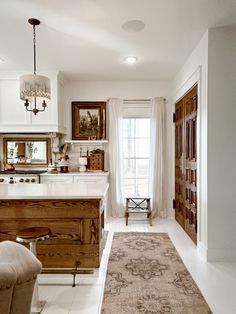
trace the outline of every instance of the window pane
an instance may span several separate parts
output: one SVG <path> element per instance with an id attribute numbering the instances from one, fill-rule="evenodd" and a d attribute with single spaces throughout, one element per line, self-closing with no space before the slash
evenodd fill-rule
<path id="1" fill-rule="evenodd" d="M 134 147 L 134 143 L 135 143 L 134 139 L 123 139 L 123 156 L 127 158 L 128 157 L 135 157 Z"/>
<path id="2" fill-rule="evenodd" d="M 123 119 L 123 136 L 124 138 L 131 137 L 133 138 L 135 136 L 134 131 L 135 133 L 135 119 Z"/>
<path id="3" fill-rule="evenodd" d="M 137 190 L 137 195 L 135 196 L 146 197 L 150 194 L 148 194 L 149 186 L 149 180 L 147 179 L 138 179 L 136 180 Z"/>
<path id="4" fill-rule="evenodd" d="M 136 157 L 144 157 L 149 158 L 150 152 L 150 139 L 136 139 Z"/>
<path id="5" fill-rule="evenodd" d="M 137 159 L 136 162 L 136 175 L 138 178 L 143 177 L 147 177 L 149 174 L 149 159 Z"/>
<path id="6" fill-rule="evenodd" d="M 150 163 L 150 119 L 144 118 L 127 118 L 123 120 L 123 137 L 122 141 L 123 145 L 123 160 L 124 194 L 127 196 L 148 196 L 149 169 Z"/>
<path id="7" fill-rule="evenodd" d="M 149 138 L 150 136 L 150 119 L 145 119 L 141 118 L 143 119 L 136 119 L 136 137 L 145 137 Z"/>
<path id="8" fill-rule="evenodd" d="M 124 179 L 124 191 L 125 197 L 127 197 L 134 196 L 135 194 L 135 179 Z"/>
<path id="9" fill-rule="evenodd" d="M 127 178 L 134 178 L 135 176 L 135 160 L 133 159 L 124 159 L 123 167 L 124 173 L 124 177 Z"/>

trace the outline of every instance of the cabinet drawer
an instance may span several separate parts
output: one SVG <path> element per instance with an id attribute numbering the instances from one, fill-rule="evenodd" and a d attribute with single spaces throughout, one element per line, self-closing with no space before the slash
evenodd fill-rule
<path id="1" fill-rule="evenodd" d="M 98 184 L 102 184 L 107 183 L 107 176 L 95 176 L 83 175 L 85 176 L 79 175 L 81 176 L 74 176 L 74 182 L 75 184 L 85 182 Z"/>
<path id="2" fill-rule="evenodd" d="M 40 183 L 73 183 L 73 176 L 57 175 L 57 174 L 54 176 L 41 176 L 40 179 Z"/>

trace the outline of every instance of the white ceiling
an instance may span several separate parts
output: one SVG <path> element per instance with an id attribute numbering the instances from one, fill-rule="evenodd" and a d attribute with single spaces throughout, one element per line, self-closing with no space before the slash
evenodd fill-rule
<path id="1" fill-rule="evenodd" d="M 32 72 L 33 68 L 32 43 L 32 26 L 27 22 L 30 17 L 38 18 L 42 24 L 36 28 L 37 50 L 37 69 L 39 74 L 49 70 L 61 70 L 69 79 L 96 80 L 167 80 L 173 77 L 197 44 L 207 28 L 236 24 L 236 0 L 32 0 L 0 0 L 0 57 L 6 61 L 0 64 L 0 70 L 26 70 Z M 120 28 L 125 21 L 134 19 L 142 20 L 146 25 L 145 29 L 141 32 L 129 33 Z M 128 55 L 136 55 L 140 61 L 134 66 L 124 65 L 123 58 Z"/>

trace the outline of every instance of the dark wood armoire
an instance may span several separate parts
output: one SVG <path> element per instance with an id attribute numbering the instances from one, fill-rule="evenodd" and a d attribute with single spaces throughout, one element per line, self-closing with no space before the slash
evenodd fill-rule
<path id="1" fill-rule="evenodd" d="M 194 242 L 197 243 L 197 166 L 197 92 L 197 85 L 194 85 L 175 105 L 174 121 L 175 123 L 175 199 L 174 203 L 175 211 L 175 217 L 177 221 L 183 228 Z"/>

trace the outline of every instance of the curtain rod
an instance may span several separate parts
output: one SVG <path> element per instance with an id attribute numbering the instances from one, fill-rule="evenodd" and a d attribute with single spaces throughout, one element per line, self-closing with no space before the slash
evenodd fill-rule
<path id="1" fill-rule="evenodd" d="M 124 102 L 147 102 L 153 100 L 151 99 L 124 99 Z M 167 99 L 163 98 L 164 101 L 167 101 L 165 100 Z M 162 98 L 161 96 L 160 98 Z"/>
<path id="2" fill-rule="evenodd" d="M 130 102 L 139 101 L 151 101 L 151 99 L 124 99 L 125 103 L 126 102 L 132 101 Z"/>

